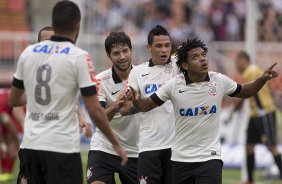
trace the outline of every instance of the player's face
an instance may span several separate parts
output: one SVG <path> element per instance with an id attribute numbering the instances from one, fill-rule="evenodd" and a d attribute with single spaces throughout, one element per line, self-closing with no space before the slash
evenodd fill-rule
<path id="1" fill-rule="evenodd" d="M 154 36 L 153 41 L 154 42 L 150 45 L 147 45 L 148 51 L 150 52 L 152 59 L 153 63 L 156 65 L 162 65 L 166 64 L 170 56 L 172 47 L 171 46 L 171 42 L 169 36 L 159 35 L 161 36 Z"/>
<path id="2" fill-rule="evenodd" d="M 127 71 L 131 66 L 132 50 L 125 44 L 119 44 L 118 46 L 112 47 L 111 52 L 109 56 L 112 62 L 114 67 L 119 70 L 123 71 Z"/>
<path id="3" fill-rule="evenodd" d="M 206 54 L 202 48 L 200 47 L 196 48 L 195 48 L 188 51 L 186 61 L 188 62 L 184 63 L 183 62 L 183 67 L 190 72 L 197 74 L 206 74 L 208 71 L 208 62 Z"/>
<path id="4" fill-rule="evenodd" d="M 54 31 L 48 30 L 43 30 L 41 33 L 40 37 L 40 41 L 49 40 L 51 36 L 55 35 L 54 34 Z"/>

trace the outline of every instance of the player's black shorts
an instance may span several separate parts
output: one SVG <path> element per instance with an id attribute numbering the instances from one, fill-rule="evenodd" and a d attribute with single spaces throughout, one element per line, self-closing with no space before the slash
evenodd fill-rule
<path id="1" fill-rule="evenodd" d="M 222 182 L 222 172 L 223 162 L 220 160 L 218 160 L 214 159 L 216 160 L 211 160 L 203 162 L 195 162 L 191 163 L 183 162 L 178 162 L 172 161 L 172 183 L 175 184 L 221 184 Z"/>
<path id="2" fill-rule="evenodd" d="M 247 130 L 247 143 L 251 144 L 260 143 L 266 144 L 269 145 L 276 145 L 276 123 L 275 112 L 270 112 L 272 113 L 268 113 L 264 116 L 260 117 L 251 117 L 249 121 L 248 129 Z"/>
<path id="3" fill-rule="evenodd" d="M 119 174 L 120 181 L 124 184 L 136 184 L 137 182 L 137 168 L 138 158 L 135 158 L 129 157 L 126 166 L 124 167 L 121 166 L 121 158 L 118 156 L 110 154 L 100 151 L 89 151 L 88 157 L 87 170 L 87 183 L 90 184 L 95 181 L 101 181 L 107 184 L 115 184 L 114 175 L 115 172 Z"/>
<path id="4" fill-rule="evenodd" d="M 138 167 L 138 176 L 140 183 L 141 184 L 145 183 L 152 184 L 171 184 L 171 149 L 162 149 L 164 150 L 147 151 L 139 153 L 139 155 L 138 160 L 139 158 Z"/>
<path id="5" fill-rule="evenodd" d="M 20 149 L 19 153 L 20 165 L 20 169 L 17 182 L 19 184 L 27 183 L 30 184 L 83 184 L 82 168 L 81 159 L 80 153 L 70 153 L 70 154 L 54 152 L 26 149 Z"/>

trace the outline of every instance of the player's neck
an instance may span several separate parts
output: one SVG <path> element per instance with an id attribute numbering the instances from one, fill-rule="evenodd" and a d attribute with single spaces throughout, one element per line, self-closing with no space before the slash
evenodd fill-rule
<path id="1" fill-rule="evenodd" d="M 165 63 L 156 59 L 151 58 L 153 59 L 151 59 L 153 65 L 165 65 L 168 61 L 165 62 Z"/>
<path id="2" fill-rule="evenodd" d="M 198 74 L 188 71 L 190 72 L 187 72 L 189 79 L 194 83 L 200 82 L 204 82 L 207 76 L 207 73 L 202 73 L 204 74 L 200 73 L 202 74 Z"/>
<path id="3" fill-rule="evenodd" d="M 63 37 L 70 39 L 73 43 L 75 43 L 77 38 L 77 34 L 75 33 L 55 33 L 54 36 L 58 36 Z"/>
<path id="4" fill-rule="evenodd" d="M 131 71 L 131 67 L 130 66 L 127 70 L 123 71 L 116 68 L 115 69 L 114 67 L 115 71 L 119 77 L 122 81 L 127 80 L 130 72 Z"/>

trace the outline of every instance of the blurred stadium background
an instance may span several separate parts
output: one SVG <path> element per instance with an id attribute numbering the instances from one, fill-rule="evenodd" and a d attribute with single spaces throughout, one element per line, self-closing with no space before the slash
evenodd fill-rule
<path id="1" fill-rule="evenodd" d="M 276 70 L 281 73 L 282 69 L 282 43 L 282 0 L 72 0 L 79 5 L 82 12 L 81 29 L 77 45 L 90 53 L 93 59 L 96 74 L 111 66 L 104 51 L 104 41 L 107 34 L 112 30 L 122 30 L 132 37 L 134 58 L 133 64 L 145 63 L 149 57 L 146 50 L 147 34 L 150 29 L 157 24 L 165 26 L 170 32 L 174 48 L 189 37 L 197 36 L 208 44 L 209 50 L 209 66 L 211 70 L 223 73 L 238 81 L 242 80 L 235 69 L 234 60 L 238 51 L 247 50 L 252 57 L 253 62 L 264 68 L 277 61 Z M 58 0 L 0 0 L 0 87 L 9 87 L 19 55 L 27 45 L 37 41 L 37 33 L 43 27 L 51 24 L 51 9 Z M 226 98 L 223 103 L 222 122 L 222 139 L 223 143 L 222 152 L 225 165 L 225 173 L 229 168 L 236 169 L 236 178 L 229 183 L 240 183 L 240 167 L 244 157 L 243 145 L 245 137 L 245 131 L 248 118 L 248 105 L 245 104 L 244 109 L 235 115 L 231 123 L 227 120 L 234 101 L 230 98 Z M 281 152 L 282 134 L 282 74 L 276 79 L 270 82 L 278 108 L 278 140 Z M 256 154 L 257 166 L 263 169 L 260 175 L 275 175 L 276 169 L 273 165 L 272 157 L 263 146 L 258 145 Z M 228 179 L 232 174 L 224 174 L 223 184 L 227 184 Z M 82 144 L 89 142 L 82 138 Z"/>

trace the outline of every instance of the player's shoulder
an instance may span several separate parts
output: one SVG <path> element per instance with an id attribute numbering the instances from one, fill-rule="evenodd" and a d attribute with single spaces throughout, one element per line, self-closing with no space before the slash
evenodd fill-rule
<path id="1" fill-rule="evenodd" d="M 27 54 L 33 52 L 34 52 L 34 48 L 40 44 L 38 43 L 33 43 L 35 44 L 31 44 L 26 47 L 22 52 L 22 54 Z"/>
<path id="2" fill-rule="evenodd" d="M 219 79 L 225 76 L 224 74 L 217 72 L 213 71 L 209 71 L 208 74 L 210 79 L 216 79 L 214 80 Z"/>
<path id="3" fill-rule="evenodd" d="M 88 55 L 88 52 L 87 51 L 82 49 L 82 48 L 75 46 L 73 48 L 75 52 L 80 53 L 78 54 L 83 54 L 86 55 L 84 54 Z"/>
<path id="4" fill-rule="evenodd" d="M 213 71 L 208 71 L 208 75 L 211 77 L 213 77 L 214 75 L 214 77 L 222 75 L 221 73 Z"/>
<path id="5" fill-rule="evenodd" d="M 177 60 L 176 56 L 174 55 L 173 54 L 170 58 L 171 62 L 175 64 L 176 64 Z"/>
<path id="6" fill-rule="evenodd" d="M 112 78 L 112 72 L 111 68 L 109 69 L 108 69 L 104 71 L 103 71 L 96 75 L 96 77 L 97 79 L 102 81 L 106 81 Z"/>
<path id="7" fill-rule="evenodd" d="M 145 68 L 148 68 L 149 64 L 149 62 L 144 62 L 146 63 L 142 63 L 138 65 L 133 66 L 133 69 L 137 71 L 137 70 L 141 70 Z"/>
<path id="8" fill-rule="evenodd" d="M 133 67 L 130 73 L 138 73 L 146 71 L 148 67 L 149 63 L 150 62 L 146 62 L 138 65 L 133 66 Z"/>

